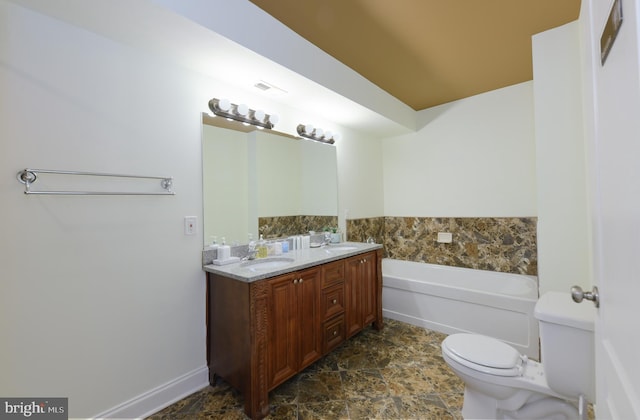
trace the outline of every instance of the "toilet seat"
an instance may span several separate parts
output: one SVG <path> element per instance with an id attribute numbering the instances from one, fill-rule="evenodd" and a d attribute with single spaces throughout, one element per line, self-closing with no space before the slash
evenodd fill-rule
<path id="1" fill-rule="evenodd" d="M 492 375 L 508 377 L 521 376 L 524 370 L 523 364 L 526 362 L 527 358 L 519 353 L 512 347 L 494 338 L 481 335 L 461 333 L 448 336 L 442 343 L 442 347 L 449 357 L 464 366 L 473 370 Z"/>

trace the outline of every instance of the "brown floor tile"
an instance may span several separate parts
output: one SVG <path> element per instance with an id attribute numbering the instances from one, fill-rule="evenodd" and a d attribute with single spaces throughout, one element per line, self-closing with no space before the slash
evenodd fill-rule
<path id="1" fill-rule="evenodd" d="M 381 331 L 368 328 L 345 342 L 331 353 L 272 391 L 269 396 L 271 411 L 268 419 L 324 420 L 329 419 L 449 419 L 458 420 L 462 419 L 460 412 L 464 385 L 446 365 L 441 356 L 440 344 L 446 335 L 390 319 L 385 319 L 385 328 Z M 150 420 L 247 419 L 243 412 L 244 401 L 241 395 L 222 380 L 218 380 L 216 387 L 207 387 L 151 416 Z"/>

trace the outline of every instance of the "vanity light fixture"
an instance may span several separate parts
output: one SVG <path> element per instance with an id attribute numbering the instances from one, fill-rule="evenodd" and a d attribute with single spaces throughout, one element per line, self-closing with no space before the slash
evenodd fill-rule
<path id="1" fill-rule="evenodd" d="M 273 114 L 267 114 L 263 111 L 250 109 L 246 104 L 233 104 L 227 99 L 220 99 L 214 98 L 209 101 L 209 107 L 214 115 L 223 117 L 232 120 L 238 121 L 246 125 L 254 125 L 261 129 L 263 128 L 272 129 L 279 120 L 278 116 Z"/>
<path id="2" fill-rule="evenodd" d="M 299 124 L 297 127 L 297 131 L 300 136 L 313 140 L 321 142 L 330 144 L 334 144 L 336 140 L 340 140 L 340 136 L 337 132 L 335 134 L 330 131 L 325 131 L 320 128 L 316 128 L 312 125 L 308 124 Z"/>

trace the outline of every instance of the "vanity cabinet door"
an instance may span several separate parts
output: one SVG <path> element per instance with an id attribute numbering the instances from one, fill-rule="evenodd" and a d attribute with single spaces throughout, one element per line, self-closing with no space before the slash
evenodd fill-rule
<path id="1" fill-rule="evenodd" d="M 320 268 L 314 268 L 304 271 L 287 274 L 268 280 L 268 333 L 267 337 L 268 349 L 268 374 L 270 389 L 285 381 L 303 368 L 320 358 L 322 349 L 322 337 L 320 327 L 320 307 L 319 302 Z"/>
<path id="2" fill-rule="evenodd" d="M 277 277 L 268 281 L 268 330 L 267 337 L 268 353 L 267 357 L 269 389 L 282 382 L 297 372 L 297 346 L 291 344 L 296 342 L 297 332 L 295 323 L 297 307 L 296 302 L 296 286 L 293 282 L 297 277 L 294 273 Z"/>
<path id="3" fill-rule="evenodd" d="M 346 330 L 347 338 L 363 329 L 364 326 L 372 322 L 376 319 L 376 309 L 377 297 L 376 286 L 377 266 L 375 253 L 368 253 L 348 259 L 345 264 L 346 268 L 345 284 L 346 306 Z"/>
<path id="4" fill-rule="evenodd" d="M 377 300 L 376 285 L 376 261 L 375 254 L 368 254 L 363 257 L 363 261 L 361 269 L 362 281 L 361 283 L 362 289 L 361 297 L 362 301 L 362 321 L 363 327 L 375 321 L 376 319 L 376 304 Z"/>
<path id="5" fill-rule="evenodd" d="M 320 305 L 320 292 L 321 272 L 321 268 L 314 268 L 299 273 L 298 278 L 297 291 L 297 298 L 298 306 L 297 310 L 299 350 L 299 362 L 298 369 L 301 370 L 317 360 L 322 356 L 322 339 Z"/>

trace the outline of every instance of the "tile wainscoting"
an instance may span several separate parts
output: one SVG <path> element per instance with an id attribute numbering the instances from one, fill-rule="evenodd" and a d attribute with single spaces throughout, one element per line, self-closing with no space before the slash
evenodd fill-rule
<path id="1" fill-rule="evenodd" d="M 517 218 L 438 218 L 416 217 L 378 217 L 347 220 L 347 240 L 364 241 L 370 237 L 383 244 L 386 257 L 395 259 L 510 273 L 537 275 L 537 240 L 536 231 L 537 217 Z M 437 232 L 450 232 L 453 236 L 453 243 L 437 243 Z"/>
<path id="2" fill-rule="evenodd" d="M 263 235 L 265 239 L 287 237 L 293 235 L 299 235 L 311 231 L 322 232 L 327 228 L 338 227 L 338 216 L 298 215 L 296 216 L 258 217 L 258 226 L 259 234 Z"/>

